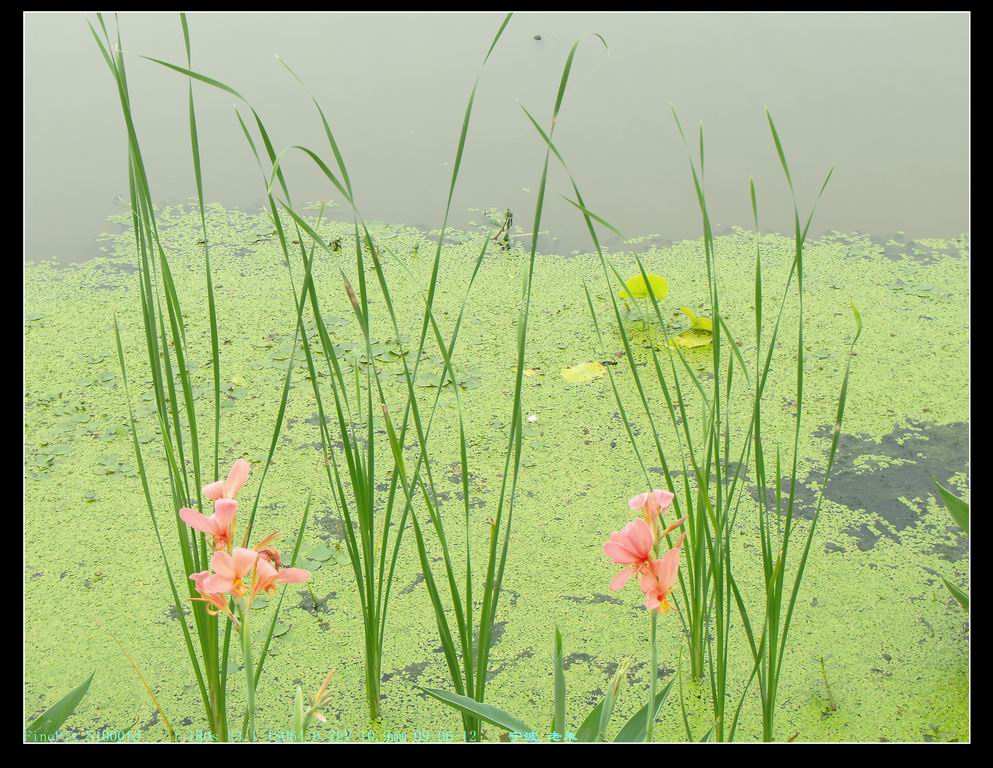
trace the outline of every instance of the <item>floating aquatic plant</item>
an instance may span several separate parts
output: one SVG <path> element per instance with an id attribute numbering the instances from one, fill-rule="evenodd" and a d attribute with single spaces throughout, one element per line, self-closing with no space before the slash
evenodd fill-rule
<path id="1" fill-rule="evenodd" d="M 618 291 L 618 296 L 622 299 L 645 299 L 653 296 L 658 301 L 664 300 L 668 294 L 669 290 L 668 281 L 660 275 L 649 273 L 644 274 L 639 273 L 626 280 L 622 289 Z"/>
<path id="2" fill-rule="evenodd" d="M 713 340 L 713 321 L 709 318 L 696 315 L 688 306 L 679 308 L 690 321 L 690 328 L 676 335 L 671 339 L 671 343 L 687 349 L 697 348 L 711 344 Z"/>
<path id="3" fill-rule="evenodd" d="M 564 380 L 569 383 L 585 384 L 603 376 L 606 374 L 606 368 L 600 361 L 587 361 L 562 369 L 561 374 Z"/>

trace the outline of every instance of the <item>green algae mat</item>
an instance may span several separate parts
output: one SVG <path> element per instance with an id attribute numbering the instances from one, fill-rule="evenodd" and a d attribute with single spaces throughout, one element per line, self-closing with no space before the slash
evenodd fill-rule
<path id="1" fill-rule="evenodd" d="M 944 741 L 969 739 L 969 633 L 967 617 L 941 581 L 967 584 L 968 543 L 935 496 L 933 479 L 964 495 L 968 460 L 968 243 L 964 240 L 908 240 L 831 232 L 805 247 L 807 375 L 797 497 L 803 527 L 819 493 L 851 331 L 850 303 L 860 308 L 865 328 L 856 353 L 837 462 L 822 508 L 784 662 L 776 725 L 777 739 L 802 741 Z M 132 402 L 161 520 L 172 513 L 142 330 L 133 234 L 106 235 L 104 256 L 79 265 L 25 264 L 24 709 L 29 721 L 95 671 L 89 691 L 61 731 L 66 740 L 166 740 L 167 731 L 122 647 L 140 668 L 181 740 L 197 740 L 209 733 L 184 647 L 175 612 L 139 482 L 114 342 L 114 318 L 120 323 Z M 615 570 L 601 544 L 629 519 L 628 498 L 646 489 L 605 372 L 608 365 L 626 403 L 637 397 L 619 333 L 607 322 L 601 347 L 586 305 L 585 283 L 599 312 L 608 313 L 611 302 L 595 255 L 538 256 L 524 382 L 524 452 L 504 587 L 494 631 L 487 701 L 534 724 L 550 722 L 554 626 L 562 629 L 569 712 L 586 712 L 602 695 L 618 665 L 629 662 L 615 711 L 619 723 L 643 706 L 648 683 L 647 623 L 638 590 L 607 591 Z M 283 431 L 263 490 L 255 531 L 282 531 L 282 546 L 290 547 L 308 496 L 314 494 L 302 550 L 314 579 L 288 588 L 257 695 L 259 739 L 279 740 L 289 729 L 295 687 L 312 691 L 335 669 L 322 740 L 405 740 L 457 738 L 461 719 L 418 687 L 451 687 L 412 534 L 401 549 L 384 646 L 381 724 L 371 730 L 364 696 L 361 615 L 339 517 L 327 485 L 314 395 L 303 356 L 297 354 Z M 428 344 L 415 387 L 425 406 L 443 389 L 431 440 L 438 508 L 461 531 L 461 479 L 454 391 L 460 386 L 473 483 L 469 538 L 474 563 L 484 562 L 491 516 L 497 504 L 513 394 L 522 250 L 490 247 L 472 290 L 455 356 L 455 381 L 442 379 L 442 357 Z M 266 216 L 208 207 L 223 377 L 222 467 L 242 455 L 258 468 L 267 454 L 296 326 L 289 268 Z M 176 206 L 159 212 L 162 236 L 183 305 L 196 404 L 205 425 L 214 406 L 199 214 Z M 402 328 L 417 337 L 436 234 L 384 223 L 374 228 Z M 655 739 L 684 740 L 683 712 L 699 736 L 709 728 L 706 691 L 686 674 L 685 645 L 676 615 L 659 620 L 660 678 L 678 681 L 661 712 Z M 736 229 L 714 240 L 720 270 L 721 314 L 746 355 L 753 352 L 753 233 Z M 646 270 L 667 277 L 671 331 L 688 328 L 681 305 L 707 316 L 708 291 L 702 240 L 640 251 Z M 348 247 L 315 261 L 314 276 L 327 326 L 344 361 L 357 371 L 369 361 L 338 272 L 355 273 Z M 792 441 L 797 305 L 788 299 L 765 401 L 767 446 Z M 448 335 L 483 241 L 479 232 L 456 232 L 446 238 L 435 315 Z M 735 573 L 745 600 L 760 612 L 763 593 L 755 489 L 750 480 L 734 532 Z M 392 398 L 403 408 L 402 344 L 384 322 L 372 350 Z M 768 295 L 781 293 L 793 254 L 792 240 L 771 233 L 760 240 Z M 729 681 L 734 702 L 749 678 L 753 658 L 734 620 Z M 754 689 L 745 698 L 737 739 L 760 739 L 762 718 Z M 231 653 L 229 713 L 240 719 L 243 692 L 237 651 Z M 647 365 L 659 332 L 631 321 L 640 364 Z M 654 456 L 645 416 L 631 407 L 634 436 Z M 350 226 L 324 221 L 318 231 L 331 242 L 348 242 Z M 637 272 L 633 253 L 607 253 L 622 276 Z M 276 600 L 252 607 L 255 628 L 269 624 Z M 182 574 L 173 526 L 163 525 L 167 553 Z M 687 361 L 706 376 L 709 352 L 688 350 Z M 374 293 L 372 311 L 382 321 L 386 313 Z"/>

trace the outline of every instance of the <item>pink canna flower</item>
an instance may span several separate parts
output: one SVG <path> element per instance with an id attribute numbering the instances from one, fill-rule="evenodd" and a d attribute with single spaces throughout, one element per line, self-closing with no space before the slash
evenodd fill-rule
<path id="1" fill-rule="evenodd" d="M 238 505 L 236 501 L 229 499 L 223 498 L 217 500 L 214 505 L 214 514 L 206 516 L 190 508 L 182 508 L 179 512 L 179 516 L 187 525 L 196 530 L 209 534 L 213 537 L 213 544 L 215 551 L 227 549 L 231 542 L 233 524 L 237 511 Z"/>
<path id="2" fill-rule="evenodd" d="M 193 598 L 191 599 L 207 603 L 207 612 L 211 615 L 216 615 L 220 612 L 225 614 L 237 624 L 237 621 L 231 612 L 227 602 L 221 594 L 208 591 L 205 585 L 205 581 L 210 575 L 210 571 L 203 571 L 192 574 L 190 577 L 195 583 L 197 589 L 200 595 L 200 598 Z"/>
<path id="3" fill-rule="evenodd" d="M 640 586 L 645 596 L 644 606 L 650 610 L 658 610 L 662 613 L 667 613 L 671 607 L 667 599 L 677 580 L 680 550 L 685 538 L 685 533 L 675 545 L 658 560 L 653 560 L 645 571 L 641 574 Z"/>
<path id="4" fill-rule="evenodd" d="M 214 572 L 203 579 L 203 586 L 208 592 L 219 593 L 228 593 L 237 598 L 244 594 L 245 586 L 243 582 L 244 577 L 252 572 L 258 558 L 258 553 L 250 549 L 238 547 L 230 554 L 224 551 L 215 552 L 211 560 L 211 567 Z"/>
<path id="5" fill-rule="evenodd" d="M 256 563 L 252 586 L 252 597 L 263 591 L 271 593 L 275 591 L 277 585 L 282 584 L 302 583 L 308 581 L 311 577 L 311 572 L 298 568 L 287 568 L 277 569 L 265 556 L 260 556 Z"/>
<path id="6" fill-rule="evenodd" d="M 629 500 L 629 507 L 633 510 L 640 510 L 643 514 L 647 523 L 655 530 L 655 522 L 659 514 L 664 514 L 672 503 L 674 496 L 670 491 L 654 489 L 648 492 L 643 493 Z"/>
<path id="7" fill-rule="evenodd" d="M 654 538 L 652 530 L 643 518 L 636 518 L 627 524 L 621 531 L 611 533 L 610 539 L 603 547 L 604 551 L 613 562 L 627 566 L 610 582 L 610 591 L 620 590 L 634 574 L 644 572 L 650 563 L 653 552 Z"/>
<path id="8" fill-rule="evenodd" d="M 234 499 L 247 481 L 250 470 L 250 465 L 245 459 L 239 458 L 232 466 L 225 481 L 218 480 L 203 487 L 202 492 L 208 499 L 216 501 L 220 499 Z"/>

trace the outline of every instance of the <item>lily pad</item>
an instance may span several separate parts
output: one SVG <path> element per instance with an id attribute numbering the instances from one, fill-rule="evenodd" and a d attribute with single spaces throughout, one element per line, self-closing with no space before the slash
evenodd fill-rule
<path id="1" fill-rule="evenodd" d="M 318 543 L 304 551 L 303 556 L 306 559 L 312 561 L 326 562 L 334 555 L 334 551 L 326 545 Z"/>
<path id="2" fill-rule="evenodd" d="M 262 594 L 257 596 L 252 603 L 252 609 L 263 609 L 267 607 L 269 601 L 266 595 Z"/>
<path id="3" fill-rule="evenodd" d="M 656 300 L 660 302 L 667 296 L 669 288 L 667 280 L 658 274 L 647 273 L 648 281 L 647 285 L 643 274 L 639 273 L 629 278 L 625 283 L 625 288 L 618 292 L 621 299 L 634 298 L 649 298 L 649 285 Z"/>

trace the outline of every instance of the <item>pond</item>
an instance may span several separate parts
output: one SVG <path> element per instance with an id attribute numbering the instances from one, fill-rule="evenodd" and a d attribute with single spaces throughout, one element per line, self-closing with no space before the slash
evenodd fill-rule
<path id="1" fill-rule="evenodd" d="M 767 105 L 780 125 L 799 179 L 819 179 L 833 163 L 838 167 L 813 229 L 915 237 L 956 237 L 967 230 L 968 128 L 968 16 L 961 14 L 518 14 L 482 77 L 451 223 L 483 222 L 488 209 L 514 212 L 517 236 L 530 231 L 543 147 L 520 106 L 546 121 L 566 54 L 578 35 L 602 33 L 610 52 L 586 43 L 581 52 L 556 136 L 582 188 L 597 191 L 598 211 L 628 236 L 668 241 L 699 237 L 701 229 L 683 149 L 668 106 L 674 104 L 689 132 L 702 120 L 709 149 L 707 184 L 717 229 L 751 224 L 747 178 L 755 176 L 766 229 L 790 231 L 789 199 L 762 109 Z M 323 130 L 304 91 L 273 56 L 283 56 L 325 106 L 342 145 L 347 148 L 366 218 L 428 228 L 438 227 L 466 95 L 501 14 L 196 14 L 189 15 L 195 68 L 238 89 L 258 108 L 278 145 L 324 146 Z M 96 254 L 105 219 L 128 198 L 124 131 L 115 90 L 81 14 L 28 14 L 25 34 L 26 258 L 78 261 Z M 182 32 L 175 14 L 124 14 L 119 18 L 128 51 L 137 128 L 143 138 L 154 196 L 161 204 L 187 201 L 195 192 L 189 150 L 185 80 L 138 55 L 183 62 Z M 232 96 L 197 86 L 206 198 L 231 207 L 257 210 L 263 202 L 255 166 L 232 111 Z M 542 251 L 561 253 L 588 249 L 588 237 L 574 210 L 556 196 L 546 208 Z M 340 200 L 306 160 L 290 155 L 286 166 L 300 200 Z M 552 189 L 565 193 L 568 181 L 553 167 Z M 58 226 L 52 226 L 51 200 L 59 200 Z"/>
<path id="2" fill-rule="evenodd" d="M 177 16 L 123 14 L 120 20 L 136 123 L 154 201 L 156 228 L 183 319 L 173 328 L 160 257 L 143 267 L 128 204 L 127 144 L 116 88 L 82 15 L 28 16 L 26 177 L 24 513 L 25 716 L 32 720 L 93 671 L 91 687 L 59 732 L 69 740 L 196 741 L 213 738 L 180 629 L 200 621 L 187 597 L 163 432 L 181 425 L 184 477 L 193 467 L 186 404 L 198 417 L 205 483 L 213 479 L 214 370 L 220 361 L 219 465 L 246 458 L 253 469 L 240 499 L 239 526 L 257 503 L 254 539 L 275 530 L 284 559 L 297 547 L 311 579 L 259 600 L 240 614 L 259 648 L 270 623 L 276 628 L 255 695 L 258 740 L 288 739 L 296 686 L 312 693 L 334 669 L 320 741 L 462 741 L 462 719 L 424 689 L 453 689 L 424 565 L 442 585 L 445 556 L 427 509 L 444 519 L 455 567 L 484 568 L 509 477 L 516 487 L 506 569 L 490 638 L 485 701 L 545 732 L 553 718 L 553 665 L 564 671 L 569 729 L 618 685 L 610 738 L 644 706 L 651 678 L 647 615 L 638 586 L 608 590 L 617 569 L 602 544 L 632 518 L 626 502 L 646 484 L 690 491 L 689 442 L 706 437 L 714 391 L 723 392 L 718 472 L 740 473 L 733 533 L 722 546 L 743 599 L 731 608 L 728 693 L 740 740 L 759 740 L 766 725 L 742 614 L 762 622 L 765 583 L 761 521 L 800 532 L 785 568 L 792 581 L 807 532 L 813 533 L 778 684 L 774 737 L 778 741 L 967 741 L 970 737 L 969 618 L 944 583 L 969 584 L 969 545 L 932 483 L 969 497 L 969 244 L 967 212 L 967 17 L 960 15 L 515 14 L 482 76 L 449 229 L 437 244 L 465 100 L 501 14 L 189 14 L 193 68 L 238 89 L 256 105 L 279 149 L 298 143 L 330 155 L 314 104 L 270 54 L 279 52 L 315 92 L 335 129 L 368 229 L 360 269 L 347 201 L 298 153 L 284 155 L 294 205 L 280 210 L 278 229 L 264 209 L 265 183 L 231 109 L 234 96 L 196 84 L 218 352 L 212 350 L 202 228 L 190 157 L 186 78 L 138 56 L 186 62 Z M 421 438 L 394 439 L 410 392 L 430 429 L 430 486 L 412 507 L 426 544 L 409 521 L 403 529 L 382 649 L 380 721 L 369 722 L 363 616 L 331 456 L 344 464 L 349 443 L 378 462 L 369 489 L 378 521 L 387 509 L 396 450 L 413 473 Z M 658 614 L 657 682 L 671 687 L 653 730 L 658 742 L 715 737 L 710 682 L 690 676 L 687 591 L 680 585 L 674 611 Z M 581 44 L 555 136 L 589 207 L 626 235 L 604 228 L 600 260 L 561 166 L 552 168 L 533 256 L 531 231 L 545 147 L 517 100 L 544 126 L 571 42 L 589 29 L 604 34 L 610 53 L 590 37 Z M 838 163 L 803 249 L 803 306 L 797 300 L 791 201 L 762 105 L 774 112 L 805 216 L 829 166 Z M 705 239 L 686 155 L 668 109 L 672 101 L 686 127 L 705 121 L 707 201 L 717 234 Z M 752 389 L 775 322 L 783 329 L 771 349 L 760 422 L 767 460 L 765 505 L 755 459 L 733 460 L 751 440 Z M 653 320 L 604 273 L 638 276 L 640 265 L 666 293 Z M 228 718 L 234 730 L 247 706 L 242 646 L 235 633 L 228 662 Z M 433 336 L 416 354 L 439 248 L 433 311 L 441 337 L 459 332 L 450 372 Z M 176 365 L 179 348 L 189 379 L 173 372 L 178 417 L 161 411 L 150 360 Z M 165 353 L 150 353 L 143 318 L 144 277 L 155 280 Z M 718 294 L 721 325 L 699 346 L 679 347 L 693 316 L 712 317 Z M 300 317 L 315 367 L 300 350 L 296 304 L 310 247 L 314 291 Z M 181 612 L 169 589 L 142 483 L 146 476 L 169 567 L 180 583 Z M 848 393 L 831 479 L 823 486 L 843 381 Z M 40 210 L 59 180 L 66 219 L 54 228 Z M 757 249 L 765 288 L 763 337 L 755 341 Z M 794 519 L 760 511 L 788 495 L 795 454 Z M 805 377 L 800 431 L 795 432 L 800 324 Z M 690 515 L 686 563 L 708 513 L 702 507 Z M 748 176 L 757 182 L 761 235 L 753 230 Z M 529 297 L 526 344 L 520 345 L 522 286 Z M 506 461 L 520 423 L 519 473 Z M 339 429 L 337 398 L 344 398 L 349 428 Z M 715 381 L 713 336 L 725 347 Z M 655 378 L 666 357 L 682 368 Z M 511 738 L 486 724 L 485 740 Z"/>

